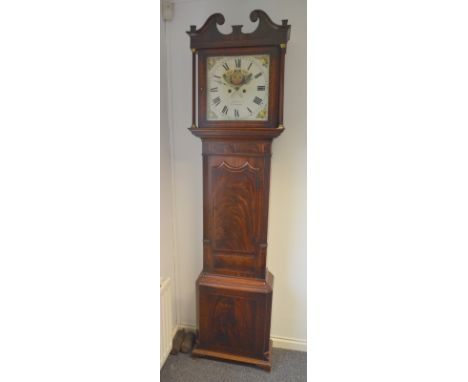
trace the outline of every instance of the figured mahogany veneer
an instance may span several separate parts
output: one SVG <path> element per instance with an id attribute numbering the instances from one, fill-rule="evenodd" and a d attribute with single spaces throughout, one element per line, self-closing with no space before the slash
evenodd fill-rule
<path id="1" fill-rule="evenodd" d="M 220 32 L 216 25 L 223 25 L 225 21 L 224 15 L 217 13 L 210 16 L 201 28 L 197 30 L 193 24 L 188 32 L 190 39 L 190 48 L 195 49 L 201 49 L 225 47 L 237 47 L 264 46 L 284 44 L 288 42 L 290 35 L 290 27 L 287 23 L 287 20 L 283 20 L 281 25 L 274 23 L 266 13 L 260 10 L 253 10 L 250 15 L 250 20 L 253 22 L 259 21 L 257 28 L 251 33 L 242 33 L 242 25 L 232 25 L 232 34 L 225 34 Z"/>
<path id="2" fill-rule="evenodd" d="M 189 131 L 202 139 L 203 155 L 203 233 L 203 270 L 197 281 L 198 317 L 199 337 L 193 355 L 209 356 L 251 363 L 269 371 L 271 365 L 270 326 L 273 283 L 273 276 L 266 268 L 270 167 L 272 140 L 282 133 L 284 129 L 228 129 L 196 128 Z"/>
<path id="3" fill-rule="evenodd" d="M 203 143 L 203 170 L 204 182 L 203 203 L 204 207 L 203 218 L 204 235 L 203 239 L 204 255 L 204 272 L 235 276 L 265 279 L 266 271 L 266 260 L 270 167 L 272 139 L 282 133 L 284 129 L 222 129 L 198 128 L 189 130 L 201 138 Z"/>
<path id="4" fill-rule="evenodd" d="M 271 350 L 270 331 L 273 284 L 273 275 L 266 269 L 268 216 L 272 141 L 283 132 L 283 101 L 284 57 L 290 29 L 286 19 L 279 25 L 275 24 L 263 11 L 255 10 L 249 15 L 252 21 L 260 21 L 255 32 L 244 34 L 241 26 L 233 26 L 232 34 L 221 34 L 216 27 L 224 23 L 224 17 L 220 14 L 211 15 L 198 31 L 193 25 L 189 32 L 193 57 L 193 82 L 192 127 L 188 130 L 202 140 L 203 154 L 203 269 L 196 282 L 197 294 L 197 342 L 192 354 L 250 363 L 267 370 L 271 369 Z M 206 58 L 215 53 L 219 55 L 270 54 L 268 117 L 267 121 L 227 120 L 208 121 L 206 117 Z M 198 95 L 198 109 L 196 105 L 195 95 Z"/>
<path id="5" fill-rule="evenodd" d="M 209 356 L 254 364 L 269 371 L 271 367 L 271 352 L 270 327 L 273 281 L 272 273 L 268 272 L 265 280 L 256 280 L 209 274 L 202 272 L 197 281 L 198 315 L 198 322 L 199 334 L 197 344 L 192 354 L 199 356 Z"/>

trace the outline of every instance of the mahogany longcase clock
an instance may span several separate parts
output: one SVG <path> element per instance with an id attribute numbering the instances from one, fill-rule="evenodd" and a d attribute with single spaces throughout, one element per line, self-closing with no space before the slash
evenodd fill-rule
<path id="1" fill-rule="evenodd" d="M 192 354 L 250 363 L 267 370 L 271 369 L 271 347 L 270 334 L 273 276 L 266 268 L 271 148 L 273 139 L 283 133 L 283 90 L 286 44 L 289 39 L 290 27 L 284 19 L 280 25 L 276 24 L 260 9 L 250 13 L 250 20 L 259 24 L 253 33 L 243 33 L 241 25 L 232 26 L 232 34 L 221 34 L 216 26 L 225 22 L 222 14 L 212 14 L 200 29 L 192 25 L 189 31 L 193 70 L 192 134 L 202 139 L 203 157 L 203 269 L 197 280 L 197 342 Z"/>

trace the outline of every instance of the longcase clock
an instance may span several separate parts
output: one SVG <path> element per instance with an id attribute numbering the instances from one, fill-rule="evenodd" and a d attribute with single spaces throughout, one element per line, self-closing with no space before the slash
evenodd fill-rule
<path id="1" fill-rule="evenodd" d="M 271 352 L 270 329 L 273 283 L 273 276 L 266 267 L 271 148 L 273 139 L 283 133 L 283 92 L 285 55 L 290 29 L 286 19 L 277 25 L 261 9 L 250 13 L 250 20 L 259 24 L 253 33 L 243 33 L 241 25 L 232 26 L 232 34 L 220 33 L 217 26 L 224 24 L 224 16 L 218 13 L 211 15 L 200 29 L 192 25 L 189 32 L 193 71 L 192 104 L 192 123 L 191 132 L 202 140 L 203 158 L 203 269 L 196 282 L 197 296 L 197 342 L 192 354 L 250 363 L 267 370 L 271 369 Z"/>

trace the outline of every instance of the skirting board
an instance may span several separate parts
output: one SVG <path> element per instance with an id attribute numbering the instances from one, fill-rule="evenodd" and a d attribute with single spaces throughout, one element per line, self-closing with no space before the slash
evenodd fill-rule
<path id="1" fill-rule="evenodd" d="M 307 352 L 307 344 L 306 340 L 295 339 L 291 338 L 275 336 L 271 336 L 271 340 L 273 341 L 273 347 L 291 350 Z M 195 331 L 197 326 L 191 324 L 181 324 L 180 327 L 188 330 Z"/>

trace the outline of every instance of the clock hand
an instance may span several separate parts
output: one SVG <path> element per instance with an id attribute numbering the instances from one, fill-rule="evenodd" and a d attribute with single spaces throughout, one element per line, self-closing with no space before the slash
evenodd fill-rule
<path id="1" fill-rule="evenodd" d="M 222 85 L 228 86 L 229 85 L 221 81 L 217 80 L 213 81 Z"/>
<path id="2" fill-rule="evenodd" d="M 236 92 L 240 90 L 241 89 L 243 89 L 244 91 L 245 92 L 245 89 L 242 88 L 249 83 L 243 83 L 243 84 L 235 88 L 235 90 Z"/>
<path id="3" fill-rule="evenodd" d="M 222 83 L 225 85 L 231 88 L 234 88 L 235 90 L 236 86 L 235 85 L 228 83 Z"/>
<path id="4" fill-rule="evenodd" d="M 231 97 L 234 98 L 234 96 L 235 96 L 242 99 L 245 96 L 241 93 L 243 92 L 238 92 L 241 87 L 241 86 L 235 88 L 233 94 L 232 92 Z"/>

